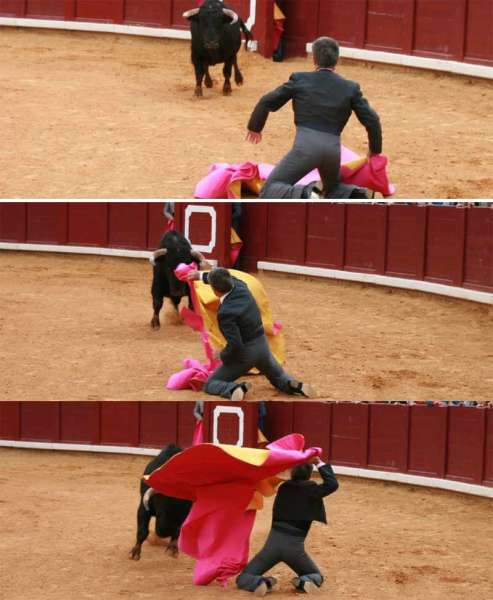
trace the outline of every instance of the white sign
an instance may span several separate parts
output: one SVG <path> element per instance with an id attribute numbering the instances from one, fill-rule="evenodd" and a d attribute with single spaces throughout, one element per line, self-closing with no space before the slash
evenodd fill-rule
<path id="1" fill-rule="evenodd" d="M 238 416 L 238 439 L 235 445 L 242 448 L 244 441 L 244 412 L 240 407 L 220 406 L 215 406 L 213 413 L 213 443 L 218 444 L 222 443 L 219 439 L 218 435 L 219 423 L 219 419 L 222 414 L 233 414 Z"/>
<path id="2" fill-rule="evenodd" d="M 189 204 L 185 210 L 184 235 L 190 242 L 194 250 L 208 254 L 212 253 L 216 245 L 216 240 L 217 218 L 216 211 L 213 207 L 194 204 Z M 206 245 L 198 244 L 194 244 L 193 240 L 190 239 L 190 219 L 192 215 L 197 213 L 202 214 L 208 214 L 211 220 L 210 239 L 209 243 Z"/>

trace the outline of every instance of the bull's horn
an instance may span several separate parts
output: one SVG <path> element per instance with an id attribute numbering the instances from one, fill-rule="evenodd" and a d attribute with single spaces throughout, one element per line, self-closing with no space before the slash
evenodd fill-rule
<path id="1" fill-rule="evenodd" d="M 167 249 L 165 248 L 161 249 L 159 249 L 154 252 L 153 255 L 155 259 L 156 259 L 167 254 Z"/>
<path id="2" fill-rule="evenodd" d="M 194 8 L 183 13 L 183 18 L 187 18 L 187 19 L 199 13 L 200 8 Z"/>
<path id="3" fill-rule="evenodd" d="M 224 8 L 223 9 L 223 13 L 229 17 L 232 18 L 232 24 L 237 22 L 239 18 L 237 14 L 232 10 Z"/>

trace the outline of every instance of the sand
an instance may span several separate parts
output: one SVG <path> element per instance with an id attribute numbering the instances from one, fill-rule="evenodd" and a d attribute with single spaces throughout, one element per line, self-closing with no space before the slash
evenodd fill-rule
<path id="1" fill-rule="evenodd" d="M 140 562 L 129 561 L 128 553 L 134 542 L 139 479 L 148 457 L 100 455 L 1 448 L 0 550 L 1 554 L 0 584 L 5 600 L 114 600 L 118 598 L 184 600 L 240 599 L 251 597 L 230 585 L 225 590 L 214 584 L 204 588 L 192 585 L 193 559 L 183 555 L 176 559 L 166 556 L 162 547 L 144 543 Z M 491 499 L 403 485 L 340 477 L 340 489 L 325 501 L 330 525 L 313 524 L 306 548 L 327 578 L 323 596 L 335 600 L 360 599 L 371 600 L 420 599 L 424 597 L 434 600 L 490 600 L 493 583 L 491 560 L 493 549 L 493 524 Z M 272 499 L 258 514 L 251 541 L 251 553 L 259 550 L 269 531 Z M 271 572 L 280 579 L 280 591 L 271 598 L 297 598 L 290 586 L 291 571 L 279 565 Z"/>
<path id="2" fill-rule="evenodd" d="M 164 389 L 169 376 L 181 369 L 184 358 L 205 358 L 198 334 L 183 325 L 167 303 L 159 332 L 150 328 L 152 305 L 150 296 L 151 268 L 146 260 L 0 251 L 0 400 L 195 400 L 204 396 L 191 390 L 174 392 Z M 352 283 L 262 273 L 260 278 L 268 293 L 274 317 L 283 323 L 286 345 L 286 369 L 292 374 L 312 383 L 320 399 L 339 400 L 492 400 L 493 378 L 493 308 L 480 304 L 416 292 Z M 250 377 L 254 387 L 249 397 L 255 400 L 284 399 L 263 377 Z"/>
<path id="3" fill-rule="evenodd" d="M 153 39 L 114 35 L 1 27 L 0 44 L 0 84 L 2 95 L 0 165 L 0 198 L 190 198 L 198 181 L 207 173 L 210 164 L 217 162 L 278 162 L 290 147 L 294 130 L 289 106 L 269 118 L 262 144 L 256 147 L 244 142 L 248 118 L 259 97 L 285 81 L 292 72 L 311 69 L 311 58 L 294 58 L 279 64 L 242 50 L 239 61 L 246 81 L 242 88 L 234 88 L 231 98 L 221 96 L 222 74 L 220 65 L 212 69 L 215 87 L 205 91 L 202 99 L 193 98 L 194 78 L 188 41 Z M 338 70 L 343 76 L 358 81 L 367 97 L 382 117 L 384 150 L 391 160 L 391 178 L 397 186 L 397 198 L 493 198 L 493 177 L 490 161 L 493 133 L 491 106 L 493 82 L 461 76 L 343 60 Z M 366 132 L 353 115 L 342 142 L 356 152 L 367 154 Z"/>

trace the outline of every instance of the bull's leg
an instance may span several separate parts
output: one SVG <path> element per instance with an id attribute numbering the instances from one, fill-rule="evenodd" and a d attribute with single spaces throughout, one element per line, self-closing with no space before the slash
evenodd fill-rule
<path id="1" fill-rule="evenodd" d="M 197 97 L 203 97 L 202 86 L 202 82 L 204 77 L 205 71 L 204 66 L 198 61 L 194 63 L 195 74 L 196 76 L 196 85 L 194 95 Z"/>
<path id="2" fill-rule="evenodd" d="M 234 69 L 234 75 L 235 83 L 239 86 L 243 85 L 243 77 L 238 65 L 237 60 L 237 55 L 235 55 L 233 67 Z"/>
<path id="3" fill-rule="evenodd" d="M 213 86 L 213 82 L 210 75 L 209 71 L 209 67 L 208 64 L 205 68 L 205 78 L 204 83 L 207 88 L 212 88 Z"/>
<path id="4" fill-rule="evenodd" d="M 178 309 L 181 299 L 181 297 L 177 296 L 171 296 L 170 298 L 176 312 L 178 313 Z"/>
<path id="5" fill-rule="evenodd" d="M 151 517 L 150 512 L 146 510 L 141 500 L 138 508 L 137 517 L 137 530 L 136 543 L 130 551 L 129 556 L 132 560 L 139 560 L 141 555 L 141 548 L 143 543 L 147 538 L 149 534 L 149 524 Z"/>
<path id="6" fill-rule="evenodd" d="M 231 95 L 231 85 L 230 81 L 232 72 L 233 64 L 233 59 L 229 59 L 225 61 L 223 69 L 224 79 L 225 79 L 223 87 L 223 95 Z"/>
<path id="7" fill-rule="evenodd" d="M 160 329 L 160 320 L 159 315 L 163 305 L 164 298 L 163 296 L 153 295 L 153 305 L 154 313 L 150 324 L 153 329 Z"/>
<path id="8" fill-rule="evenodd" d="M 177 558 L 179 553 L 178 546 L 178 536 L 172 536 L 171 540 L 168 544 L 165 550 L 165 553 L 168 554 L 174 558 Z"/>

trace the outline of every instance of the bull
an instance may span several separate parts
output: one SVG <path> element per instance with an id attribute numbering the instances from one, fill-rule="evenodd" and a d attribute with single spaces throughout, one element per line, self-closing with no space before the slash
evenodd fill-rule
<path id="1" fill-rule="evenodd" d="M 171 497 L 155 492 L 143 479 L 140 484 L 140 501 L 137 513 L 137 529 L 136 542 L 130 552 L 130 558 L 136 561 L 140 559 L 142 545 L 149 535 L 150 518 L 155 517 L 155 533 L 160 538 L 171 538 L 166 547 L 165 552 L 176 558 L 178 554 L 178 539 L 181 528 L 190 511 L 192 505 L 191 501 Z M 171 443 L 163 449 L 156 457 L 147 464 L 144 471 L 144 475 L 148 475 L 161 466 L 173 456 L 181 452 L 181 448 Z"/>
<path id="2" fill-rule="evenodd" d="M 200 268 L 209 268 L 208 264 L 201 253 L 193 250 L 189 241 L 177 231 L 173 230 L 165 233 L 161 239 L 158 250 L 153 253 L 151 260 L 153 267 L 153 277 L 151 291 L 154 311 L 150 326 L 155 329 L 160 329 L 160 313 L 165 297 L 169 297 L 177 313 L 180 302 L 183 297 L 188 297 L 189 308 L 193 309 L 188 283 L 179 281 L 174 272 L 177 266 L 181 263 L 189 264 L 193 262 L 197 262 Z"/>
<path id="3" fill-rule="evenodd" d="M 205 0 L 201 6 L 187 11 L 182 15 L 191 22 L 191 59 L 194 67 L 196 79 L 195 96 L 199 97 L 203 96 L 202 87 L 202 80 L 207 88 L 211 88 L 213 84 L 209 71 L 209 66 L 224 62 L 223 73 L 224 77 L 223 94 L 230 95 L 232 90 L 230 80 L 233 68 L 235 83 L 239 86 L 243 84 L 243 77 L 237 62 L 237 54 L 241 46 L 241 31 L 243 31 L 247 42 L 252 39 L 250 32 L 240 17 L 232 10 L 226 7 L 221 0 Z"/>

